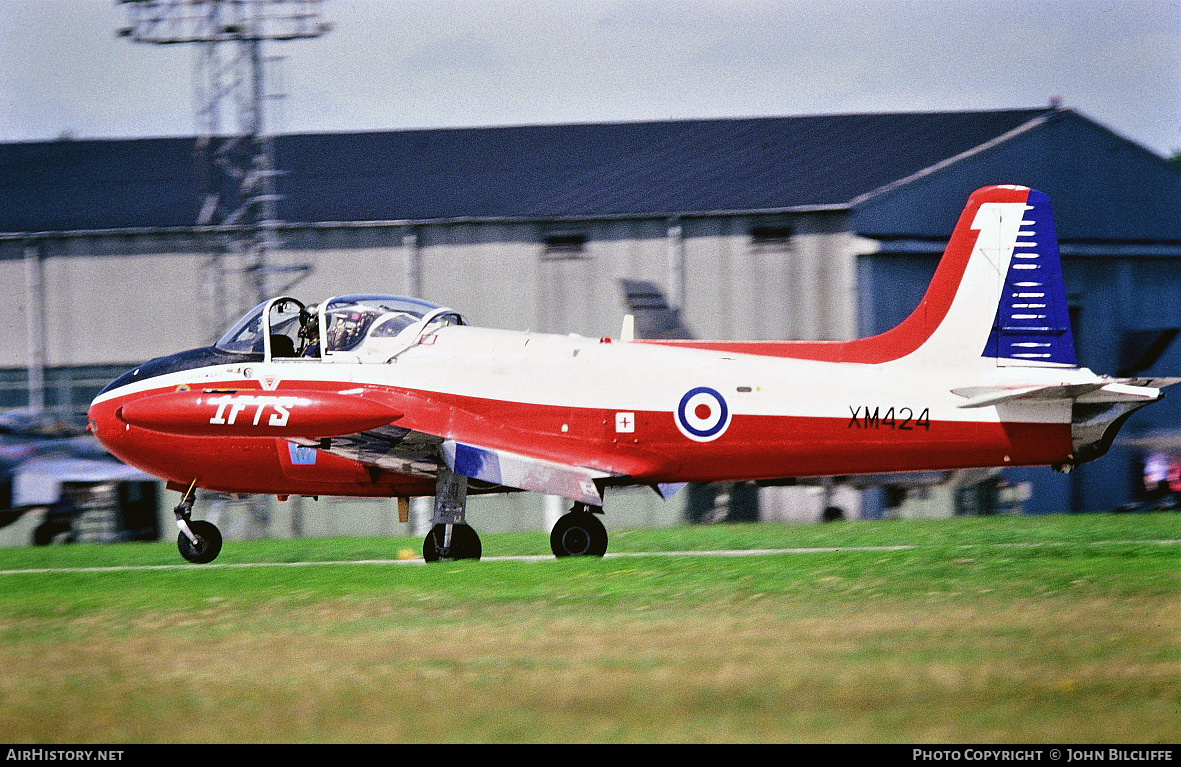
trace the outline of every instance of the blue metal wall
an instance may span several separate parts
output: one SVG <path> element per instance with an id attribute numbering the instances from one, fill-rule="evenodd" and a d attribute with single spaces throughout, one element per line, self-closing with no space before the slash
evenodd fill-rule
<path id="1" fill-rule="evenodd" d="M 1141 257 L 1063 256 L 1068 295 L 1075 321 L 1074 333 L 1080 364 L 1101 374 L 1116 374 L 1121 366 L 1121 345 L 1127 332 L 1181 327 L 1181 257 Z M 1064 476 L 1046 468 L 1010 469 L 1004 475 L 1013 482 L 1032 482 L 1034 495 L 1024 508 L 1031 513 L 1112 510 L 1135 497 L 1141 478 L 1143 453 L 1125 442 L 1157 430 L 1181 429 L 1181 392 L 1174 387 L 1163 400 L 1132 415 L 1109 454 Z M 859 264 L 859 280 L 862 295 L 861 326 L 864 335 L 885 331 L 905 318 L 921 299 L 938 261 L 938 255 L 913 253 L 863 256 Z M 1159 360 L 1144 371 L 1144 375 L 1181 375 L 1181 340 L 1172 344 Z"/>
<path id="2" fill-rule="evenodd" d="M 1103 374 L 1116 374 L 1121 366 L 1121 347 L 1128 332 L 1181 327 L 1181 168 L 1074 112 L 1061 111 L 1036 126 L 863 200 L 853 211 L 854 231 L 882 242 L 883 252 L 861 258 L 859 319 L 863 334 L 877 333 L 894 326 L 909 314 L 923 295 L 945 243 L 970 193 L 983 186 L 1005 183 L 1022 184 L 1049 193 L 1056 220 L 1080 364 Z M 1033 483 L 1034 496 L 1025 506 L 1030 513 L 1112 510 L 1134 497 L 1141 487 L 1143 454 L 1126 444 L 1127 440 L 1157 429 L 1181 429 L 1181 391 L 1173 391 L 1166 399 L 1132 415 L 1109 454 L 1064 476 L 1045 468 L 1006 470 L 1007 479 Z M 1144 371 L 1145 375 L 1181 375 L 1181 344 L 1179 340 L 1153 365 Z"/>

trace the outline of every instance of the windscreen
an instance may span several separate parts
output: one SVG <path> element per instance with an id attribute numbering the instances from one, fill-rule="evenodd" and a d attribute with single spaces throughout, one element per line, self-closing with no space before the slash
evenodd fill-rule
<path id="1" fill-rule="evenodd" d="M 268 302 L 264 301 L 256 306 L 235 324 L 215 345 L 219 349 L 230 352 L 243 353 L 255 352 L 260 353 L 264 352 L 263 329 L 263 313 Z"/>

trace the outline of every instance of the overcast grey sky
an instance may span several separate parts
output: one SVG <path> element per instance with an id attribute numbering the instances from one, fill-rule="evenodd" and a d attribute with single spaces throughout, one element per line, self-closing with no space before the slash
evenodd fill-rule
<path id="1" fill-rule="evenodd" d="M 319 39 L 272 44 L 267 53 L 284 56 L 285 91 L 289 94 L 276 121 L 281 132 L 304 132 L 893 111 L 1019 108 L 1046 105 L 1053 97 L 1162 155 L 1181 151 L 1181 0 L 325 0 L 321 9 L 335 29 Z M 128 17 L 116 0 L 3 0 L 0 4 L 0 141 L 49 140 L 67 131 L 80 138 L 192 135 L 193 47 L 136 44 L 115 35 Z"/>

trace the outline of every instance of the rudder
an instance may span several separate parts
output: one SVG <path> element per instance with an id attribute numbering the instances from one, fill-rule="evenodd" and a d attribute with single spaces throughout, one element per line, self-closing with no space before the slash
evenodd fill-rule
<path id="1" fill-rule="evenodd" d="M 1056 230 L 1049 197 L 1040 191 L 1030 189 L 1026 208 L 1003 284 L 992 328 L 982 356 L 997 359 L 999 365 L 1014 366 L 1041 364 L 1076 366 L 1077 362 Z"/>

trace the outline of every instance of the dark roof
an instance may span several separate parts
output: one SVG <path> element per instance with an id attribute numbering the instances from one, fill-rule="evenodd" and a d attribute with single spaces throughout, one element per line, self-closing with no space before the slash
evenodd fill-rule
<path id="1" fill-rule="evenodd" d="M 849 205 L 862 196 L 987 143 L 1054 112 L 1045 108 L 992 111 L 847 115 L 296 135 L 275 139 L 276 165 L 281 170 L 279 218 L 289 222 L 463 219 L 545 219 L 787 209 Z M 197 201 L 193 138 L 123 139 L 0 144 L 0 232 L 191 226 L 196 221 Z"/>

